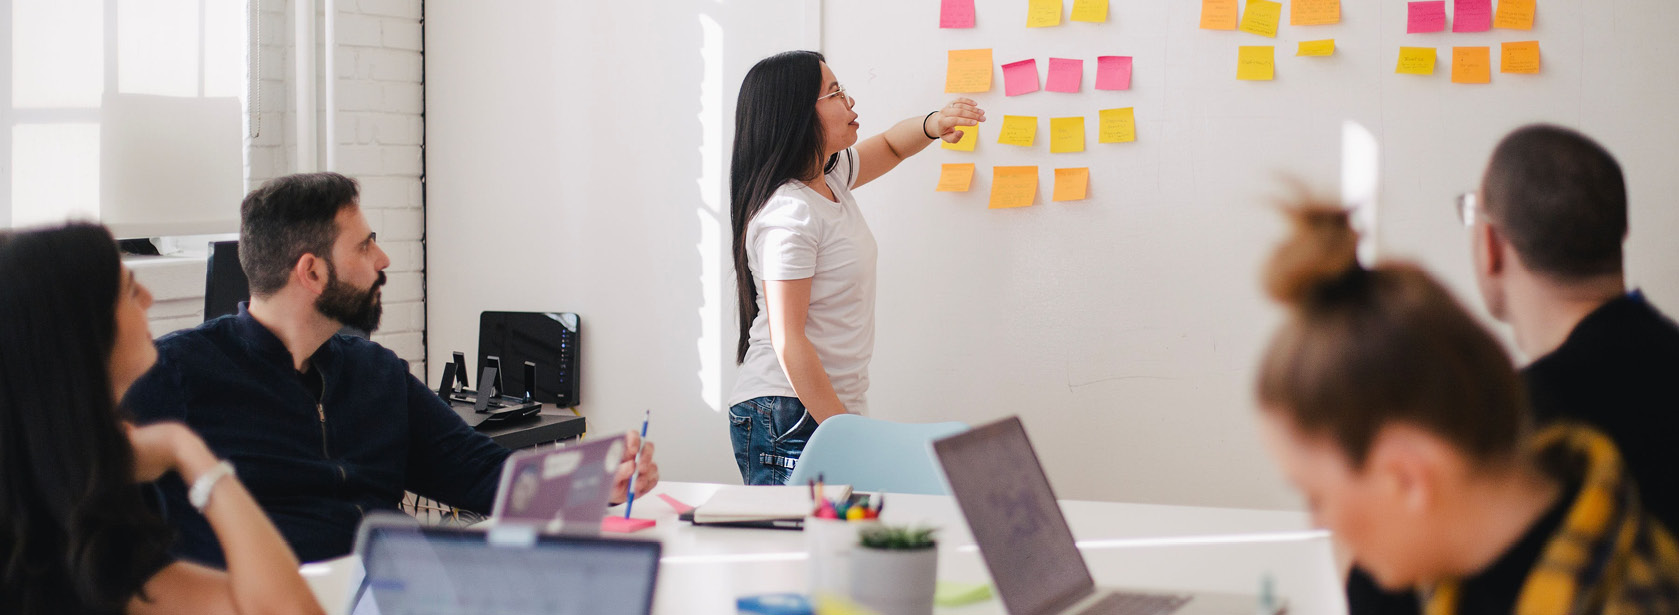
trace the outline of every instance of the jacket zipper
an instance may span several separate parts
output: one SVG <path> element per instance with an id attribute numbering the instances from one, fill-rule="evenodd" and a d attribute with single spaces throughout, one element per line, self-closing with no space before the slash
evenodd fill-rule
<path id="1" fill-rule="evenodd" d="M 324 412 L 324 397 L 326 389 L 326 381 L 323 373 L 318 373 L 322 384 L 320 397 L 317 401 L 317 410 L 321 432 L 323 457 L 330 460 L 330 454 L 327 443 L 326 416 Z"/>

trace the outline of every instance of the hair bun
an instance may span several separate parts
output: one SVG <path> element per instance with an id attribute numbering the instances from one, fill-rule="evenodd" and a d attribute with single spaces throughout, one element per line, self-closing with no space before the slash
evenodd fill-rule
<path id="1" fill-rule="evenodd" d="M 1350 213 L 1342 207 L 1309 201 L 1287 207 L 1283 210 L 1292 223 L 1291 236 L 1276 249 L 1265 269 L 1263 286 L 1271 297 L 1287 305 L 1298 307 L 1325 288 L 1338 282 L 1359 266 L 1357 259 L 1357 235 L 1350 226 Z"/>

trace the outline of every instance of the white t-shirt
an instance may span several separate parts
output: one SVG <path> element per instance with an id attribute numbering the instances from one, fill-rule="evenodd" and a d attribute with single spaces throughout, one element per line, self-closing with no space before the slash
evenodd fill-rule
<path id="1" fill-rule="evenodd" d="M 867 369 L 873 352 L 877 245 L 850 191 L 861 165 L 854 147 L 841 152 L 833 169 L 823 177 L 838 202 L 831 201 L 798 181 L 790 181 L 779 188 L 749 224 L 746 231 L 747 261 L 758 290 L 757 315 L 751 326 L 748 347 L 729 405 L 764 396 L 796 397 L 770 339 L 763 281 L 813 278 L 805 334 L 812 343 L 838 397 L 850 414 L 866 413 Z"/>

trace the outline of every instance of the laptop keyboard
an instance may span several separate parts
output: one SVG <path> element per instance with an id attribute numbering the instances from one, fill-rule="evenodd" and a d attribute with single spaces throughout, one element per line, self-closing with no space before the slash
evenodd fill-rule
<path id="1" fill-rule="evenodd" d="M 1075 615 L 1165 615 L 1176 611 L 1190 600 L 1191 596 L 1130 593 L 1109 593 L 1097 602 L 1079 611 Z"/>

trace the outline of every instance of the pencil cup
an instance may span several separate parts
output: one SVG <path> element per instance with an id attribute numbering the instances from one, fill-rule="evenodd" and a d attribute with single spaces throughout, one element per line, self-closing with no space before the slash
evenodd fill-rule
<path id="1" fill-rule="evenodd" d="M 938 550 L 933 547 L 914 549 L 879 549 L 859 546 L 851 555 L 851 596 L 854 601 L 883 615 L 932 615 L 937 578 Z"/>
<path id="2" fill-rule="evenodd" d="M 827 594 L 845 596 L 850 589 L 850 557 L 859 542 L 858 532 L 862 529 L 879 523 L 871 521 L 850 521 L 806 517 L 803 527 L 808 552 L 809 592 L 812 596 Z"/>

